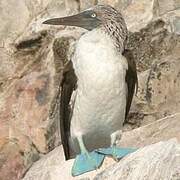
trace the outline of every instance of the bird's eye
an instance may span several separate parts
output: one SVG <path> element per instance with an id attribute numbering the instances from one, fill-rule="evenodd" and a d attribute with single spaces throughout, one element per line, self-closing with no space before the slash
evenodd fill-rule
<path id="1" fill-rule="evenodd" d="M 94 13 L 90 15 L 92 16 L 90 17 L 95 18 L 97 16 L 96 13 Z"/>

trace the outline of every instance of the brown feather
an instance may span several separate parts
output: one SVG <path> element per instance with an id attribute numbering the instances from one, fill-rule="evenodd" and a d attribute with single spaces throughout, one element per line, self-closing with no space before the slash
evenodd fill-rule
<path id="1" fill-rule="evenodd" d="M 70 106 L 70 102 L 71 98 L 73 92 L 76 88 L 77 79 L 73 69 L 72 62 L 70 61 L 64 71 L 63 75 L 63 79 L 61 85 L 61 93 L 60 112 L 60 123 L 61 139 L 63 147 L 66 160 L 70 159 L 71 156 L 70 151 L 69 143 L 70 129 L 70 122 L 71 118 L 72 110 Z"/>
<path id="2" fill-rule="evenodd" d="M 137 94 L 138 84 L 138 79 L 136 70 L 136 66 L 133 55 L 131 51 L 127 49 L 125 49 L 123 53 L 123 54 L 126 58 L 128 63 L 128 71 L 127 69 L 125 80 L 127 84 L 127 91 L 128 89 L 127 96 L 127 101 L 126 106 L 125 121 L 126 121 L 130 108 L 132 101 L 135 89 L 136 86 L 136 92 Z"/>

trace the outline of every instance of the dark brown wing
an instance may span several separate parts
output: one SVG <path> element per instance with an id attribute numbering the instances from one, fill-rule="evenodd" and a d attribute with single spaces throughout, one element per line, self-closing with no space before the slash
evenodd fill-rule
<path id="1" fill-rule="evenodd" d="M 63 73 L 63 79 L 61 85 L 61 93 L 60 112 L 60 125 L 61 139 L 63 147 L 66 160 L 70 159 L 70 149 L 69 145 L 70 127 L 70 122 L 71 118 L 72 110 L 70 106 L 70 102 L 71 98 L 73 92 L 76 88 L 77 79 L 73 69 L 72 62 L 70 61 L 65 69 Z"/>
<path id="2" fill-rule="evenodd" d="M 127 60 L 128 64 L 128 71 L 127 69 L 125 80 L 126 80 L 128 92 L 127 93 L 127 101 L 126 108 L 125 121 L 126 121 L 128 113 L 129 113 L 130 108 L 132 101 L 132 100 L 134 94 L 135 88 L 136 86 L 136 91 L 137 93 L 138 85 L 138 81 L 136 69 L 136 66 L 133 55 L 131 51 L 127 49 L 125 49 L 123 53 L 123 56 L 125 56 Z"/>

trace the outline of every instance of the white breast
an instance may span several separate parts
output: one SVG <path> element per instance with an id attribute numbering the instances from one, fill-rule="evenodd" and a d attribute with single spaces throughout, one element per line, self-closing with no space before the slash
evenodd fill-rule
<path id="1" fill-rule="evenodd" d="M 127 68 L 127 62 L 125 58 L 117 51 L 108 35 L 107 35 L 100 30 L 95 30 L 89 32 L 82 36 L 77 44 L 75 53 L 73 59 L 73 64 L 78 80 L 78 86 L 73 114 L 71 122 L 71 134 L 72 138 L 83 135 L 84 139 L 87 141 L 86 144 L 89 148 L 89 149 L 96 148 L 103 146 L 109 142 L 108 137 L 110 140 L 110 135 L 114 132 L 121 128 L 124 120 L 125 115 L 126 99 L 126 91 L 125 76 Z M 98 144 L 95 139 L 98 139 Z"/>

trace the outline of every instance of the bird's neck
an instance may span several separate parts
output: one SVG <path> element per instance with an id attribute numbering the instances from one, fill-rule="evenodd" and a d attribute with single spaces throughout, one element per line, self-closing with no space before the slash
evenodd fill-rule
<path id="1" fill-rule="evenodd" d="M 88 44 L 93 44 L 97 50 L 97 46 L 101 45 L 103 49 L 104 46 L 108 47 L 107 46 L 112 49 L 114 49 L 114 51 L 117 51 L 117 49 L 113 40 L 109 34 L 105 32 L 105 30 L 101 28 L 96 28 L 98 29 L 94 29 L 91 31 L 87 31 L 82 37 L 81 35 L 80 42 L 82 42 Z"/>
<path id="2" fill-rule="evenodd" d="M 109 35 L 112 40 L 114 44 L 118 51 L 122 53 L 124 50 L 127 42 L 128 36 L 128 32 L 127 27 L 123 18 L 121 18 L 120 17 L 119 22 L 111 20 L 112 21 L 108 21 L 100 27 L 101 31 L 103 31 L 107 34 Z"/>
<path id="3" fill-rule="evenodd" d="M 87 59 L 87 64 L 89 64 L 90 63 L 95 65 L 96 67 L 99 63 L 99 66 L 112 64 L 112 66 L 118 62 L 119 62 L 122 56 L 122 54 L 116 46 L 113 39 L 112 40 L 111 36 L 101 29 L 94 29 L 94 30 L 86 32 L 79 40 L 76 45 L 76 53 L 75 53 L 78 57 L 79 59 L 83 59 L 82 62 L 83 64 Z"/>
<path id="4" fill-rule="evenodd" d="M 114 35 L 117 33 L 113 33 L 109 31 L 104 27 L 100 27 L 100 28 L 95 29 L 91 31 L 86 32 L 83 36 L 83 40 L 84 38 L 88 41 L 102 41 L 103 44 L 103 41 L 106 41 L 106 43 L 108 38 L 109 42 L 107 45 L 108 46 L 114 46 L 115 51 L 117 51 L 121 53 L 121 55 L 124 50 L 124 47 L 127 39 L 126 38 L 128 37 L 120 35 Z"/>

